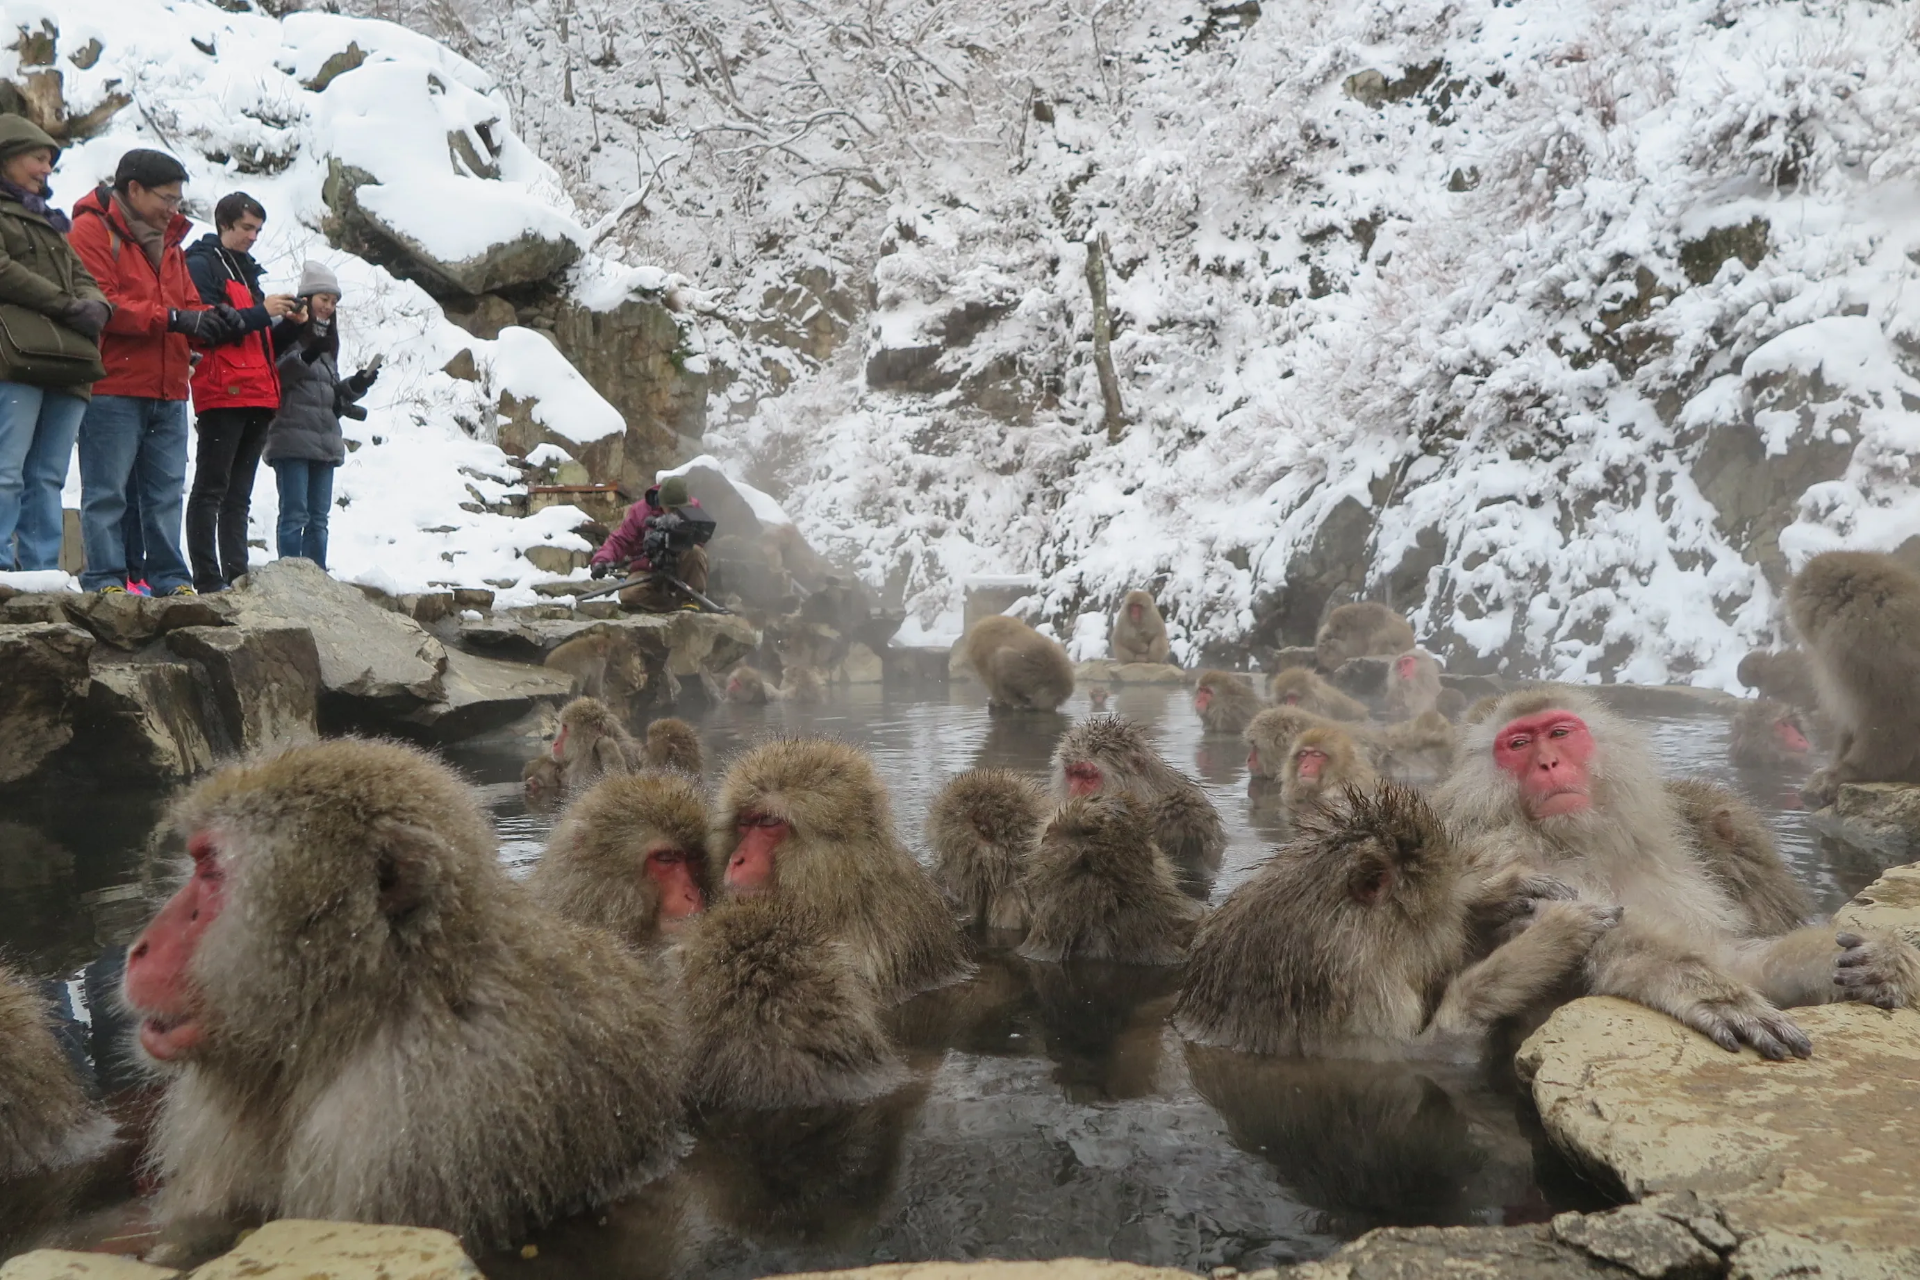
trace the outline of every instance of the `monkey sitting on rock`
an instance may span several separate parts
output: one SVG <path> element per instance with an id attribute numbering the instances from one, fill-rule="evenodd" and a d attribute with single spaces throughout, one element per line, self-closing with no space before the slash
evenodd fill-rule
<path id="1" fill-rule="evenodd" d="M 1120 663 L 1143 663 L 1164 664 L 1170 660 L 1170 645 L 1164 621 L 1151 594 L 1143 590 L 1128 591 L 1116 615 L 1110 635 L 1110 655 L 1113 661 Z"/>
<path id="2" fill-rule="evenodd" d="M 1183 957 L 1202 907 L 1179 889 L 1171 863 L 1153 840 L 1147 806 L 1125 790 L 1070 799 L 1049 821 L 1022 882 L 1032 918 L 1020 955 L 1030 960 L 1055 962 L 1080 958 L 1153 965 L 1177 964 Z"/>
<path id="3" fill-rule="evenodd" d="M 1270 700 L 1277 706 L 1293 706 L 1332 720 L 1363 722 L 1370 717 L 1364 704 L 1341 692 L 1311 670 L 1303 667 L 1289 667 L 1276 672 L 1269 678 L 1268 689 Z"/>
<path id="4" fill-rule="evenodd" d="M 1339 606 L 1332 610 L 1318 631 L 1315 640 L 1316 664 L 1323 672 L 1332 673 L 1349 659 L 1364 656 L 1388 656 L 1400 654 L 1414 647 L 1415 637 L 1411 627 L 1403 617 L 1386 605 L 1374 602 L 1357 602 Z"/>
<path id="5" fill-rule="evenodd" d="M 1296 817 L 1296 836 L 1200 924 L 1174 1012 L 1175 1027 L 1189 1040 L 1256 1053 L 1379 1059 L 1421 1057 L 1471 1061 L 1480 1056 L 1492 1026 L 1550 994 L 1621 917 L 1618 908 L 1588 902 L 1539 900 L 1558 886 L 1523 872 L 1481 870 L 1417 792 L 1390 785 L 1369 791 L 1349 790 L 1337 806 L 1309 806 Z M 1505 916 L 1525 927 L 1478 962 L 1472 958 L 1484 920 Z"/>

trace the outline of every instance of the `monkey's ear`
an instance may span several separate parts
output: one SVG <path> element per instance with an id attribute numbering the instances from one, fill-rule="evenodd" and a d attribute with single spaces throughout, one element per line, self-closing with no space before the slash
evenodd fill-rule
<path id="1" fill-rule="evenodd" d="M 378 903 L 382 915 L 391 923 L 401 923 L 426 903 L 438 881 L 438 862 L 443 843 L 431 829 L 391 821 L 376 828 Z"/>
<path id="2" fill-rule="evenodd" d="M 1355 858 L 1349 870 L 1347 884 L 1349 896 L 1362 906 L 1373 907 L 1385 899 L 1393 887 L 1397 874 L 1391 863 L 1378 852 L 1370 850 Z"/>

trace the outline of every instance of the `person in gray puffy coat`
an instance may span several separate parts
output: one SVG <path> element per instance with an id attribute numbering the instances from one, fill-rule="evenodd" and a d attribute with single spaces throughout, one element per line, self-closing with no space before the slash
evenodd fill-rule
<path id="1" fill-rule="evenodd" d="M 298 291 L 307 314 L 299 332 L 277 360 L 282 400 L 268 431 L 262 456 L 276 472 L 279 501 L 277 553 L 281 558 L 304 557 L 325 568 L 334 471 L 345 460 L 346 448 L 339 418 L 365 419 L 367 412 L 356 404 L 377 378 L 379 359 L 345 380 L 338 373 L 339 344 L 337 307 L 342 293 L 336 275 L 324 266 L 310 261 L 304 265 Z"/>

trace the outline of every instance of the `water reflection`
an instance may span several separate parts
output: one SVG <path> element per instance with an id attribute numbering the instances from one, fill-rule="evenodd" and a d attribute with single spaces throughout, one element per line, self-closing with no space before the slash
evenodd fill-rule
<path id="1" fill-rule="evenodd" d="M 537 1233 L 535 1255 L 485 1259 L 491 1276 L 726 1277 L 897 1260 L 1090 1254 L 1193 1269 L 1270 1266 L 1316 1256 L 1375 1224 L 1525 1221 L 1594 1201 L 1554 1158 L 1512 1092 L 1470 1075 L 1386 1064 L 1272 1062 L 1183 1046 L 1164 1024 L 1176 973 L 1147 966 L 1031 965 L 1011 953 L 1006 938 L 978 937 L 972 979 L 916 998 L 889 1014 L 914 1068 L 913 1084 L 867 1106 L 704 1117 L 680 1168 L 610 1207 Z M 49 795 L 12 805 L 0 826 L 0 952 L 42 980 L 72 1013 L 67 1029 L 93 1090 L 117 1109 L 136 1139 L 148 1101 L 126 1054 L 127 1030 L 111 999 L 129 941 L 164 890 L 173 850 L 150 840 L 164 796 L 123 791 Z M 981 764 L 1043 775 L 1060 732 L 1090 708 L 1083 692 L 1059 715 L 989 715 L 973 688 L 905 699 L 871 686 L 835 691 L 825 706 L 717 706 L 701 726 L 713 782 L 733 754 L 773 734 L 828 734 L 868 749 L 889 788 L 902 840 L 919 852 L 922 815 L 947 778 Z M 1284 814 L 1247 796 L 1242 743 L 1203 733 L 1183 688 L 1114 688 L 1110 709 L 1140 721 L 1169 760 L 1193 772 L 1219 807 L 1230 839 L 1219 873 L 1193 881 L 1196 892 L 1218 902 L 1286 836 Z M 1798 776 L 1728 767 L 1725 721 L 1707 716 L 1644 721 L 1663 768 L 1729 782 L 1763 809 L 1788 859 L 1829 909 L 1866 884 L 1891 859 L 1820 838 L 1797 805 Z M 105 1166 L 0 1191 L 0 1257 L 37 1241 L 90 1247 L 145 1231 L 144 1202 L 133 1199 L 132 1144 Z M 552 819 L 523 808 L 519 752 L 452 752 L 494 813 L 503 864 L 521 876 L 537 861 Z"/>

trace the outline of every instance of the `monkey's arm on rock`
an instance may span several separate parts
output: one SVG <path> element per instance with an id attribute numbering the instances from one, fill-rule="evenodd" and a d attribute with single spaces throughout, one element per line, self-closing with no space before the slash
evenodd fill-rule
<path id="1" fill-rule="evenodd" d="M 1855 1001 L 1890 1009 L 1920 1004 L 1920 952 L 1897 936 L 1880 933 L 1866 936 L 1837 931 L 1830 925 L 1806 927 L 1778 937 L 1736 943 L 1731 971 L 1748 982 L 1778 1006 L 1789 1007 Z"/>
<path id="2" fill-rule="evenodd" d="M 1597 940 L 1620 923 L 1622 908 L 1584 901 L 1541 901 L 1537 906 L 1532 923 L 1481 961 L 1465 969 L 1448 984 L 1432 1019 L 1416 1040 L 1415 1047 L 1423 1056 L 1468 1059 L 1476 1058 L 1493 1023 L 1523 1012 L 1552 993 L 1580 964 Z"/>
<path id="3" fill-rule="evenodd" d="M 1806 1034 L 1755 988 L 1726 970 L 1712 958 L 1670 929 L 1630 914 L 1621 925 L 1596 942 L 1586 959 L 1589 992 L 1625 998 L 1666 1013 L 1733 1053 L 1745 1043 L 1769 1059 L 1811 1056 L 1812 1044 Z"/>

